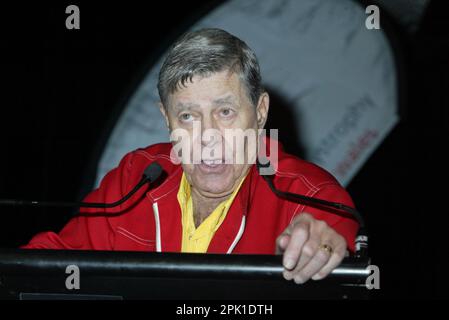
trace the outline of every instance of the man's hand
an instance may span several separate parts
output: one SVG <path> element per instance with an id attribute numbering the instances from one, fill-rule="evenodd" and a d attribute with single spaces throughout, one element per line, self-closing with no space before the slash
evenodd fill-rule
<path id="1" fill-rule="evenodd" d="M 291 223 L 277 239 L 276 243 L 278 255 L 283 253 L 283 264 L 285 269 L 283 274 L 285 279 L 289 280 L 293 280 L 298 284 L 302 284 L 311 278 L 314 280 L 319 280 L 324 278 L 335 268 L 340 264 L 346 254 L 346 240 L 323 221 L 314 219 L 312 215 L 304 213 L 294 218 Z"/>

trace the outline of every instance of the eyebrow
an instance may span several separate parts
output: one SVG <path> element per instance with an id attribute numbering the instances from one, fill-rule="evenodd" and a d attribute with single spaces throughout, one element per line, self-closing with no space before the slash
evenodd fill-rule
<path id="1" fill-rule="evenodd" d="M 193 103 L 185 103 L 179 102 L 173 107 L 177 110 L 180 110 L 197 108 L 201 107 L 197 104 Z"/>
<path id="2" fill-rule="evenodd" d="M 222 105 L 231 104 L 235 104 L 235 100 L 234 96 L 230 95 L 227 96 L 223 98 L 219 98 L 215 100 L 213 100 L 213 103 L 216 105 Z"/>
<path id="3" fill-rule="evenodd" d="M 235 102 L 235 98 L 232 94 L 222 98 L 220 98 L 213 100 L 213 104 L 219 106 L 223 105 L 236 104 Z M 188 110 L 201 107 L 200 106 L 200 105 L 193 103 L 188 102 L 184 103 L 183 102 L 179 102 L 175 104 L 174 108 L 177 110 Z"/>

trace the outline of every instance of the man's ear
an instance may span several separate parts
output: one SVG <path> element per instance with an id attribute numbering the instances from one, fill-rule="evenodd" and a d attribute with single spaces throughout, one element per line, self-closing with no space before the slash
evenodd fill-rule
<path id="1" fill-rule="evenodd" d="M 256 112 L 257 118 L 258 129 L 263 129 L 267 120 L 269 108 L 269 96 L 267 92 L 263 92 L 259 98 L 258 104 L 256 108 Z"/>
<path id="2" fill-rule="evenodd" d="M 159 102 L 158 107 L 159 105 L 159 109 L 162 114 L 164 118 L 168 129 L 170 130 L 170 127 L 168 118 L 167 111 L 165 107 L 162 103 L 163 102 Z"/>

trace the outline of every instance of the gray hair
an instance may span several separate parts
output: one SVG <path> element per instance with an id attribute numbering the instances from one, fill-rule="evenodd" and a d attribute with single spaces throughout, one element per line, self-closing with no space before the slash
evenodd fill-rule
<path id="1" fill-rule="evenodd" d="M 168 54 L 159 72 L 158 89 L 162 104 L 167 108 L 168 96 L 176 91 L 181 86 L 185 86 L 186 82 L 191 81 L 194 76 L 206 77 L 221 71 L 228 70 L 234 72 L 238 72 L 246 87 L 248 96 L 255 107 L 257 105 L 259 97 L 264 92 L 261 82 L 260 68 L 255 54 L 248 46 L 245 42 L 223 30 L 215 28 L 206 28 L 184 34 L 170 49 Z"/>

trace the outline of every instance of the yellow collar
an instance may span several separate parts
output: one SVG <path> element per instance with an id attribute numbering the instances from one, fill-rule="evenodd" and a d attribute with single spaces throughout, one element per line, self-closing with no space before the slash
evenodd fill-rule
<path id="1" fill-rule="evenodd" d="M 191 187 L 183 173 L 180 184 L 179 190 L 177 196 L 182 212 L 182 227 L 183 231 L 182 244 L 182 252 L 206 252 L 210 242 L 216 232 L 224 220 L 245 178 L 242 179 L 237 187 L 228 199 L 221 202 L 205 220 L 196 229 L 194 221 L 193 208 L 191 193 Z"/>

